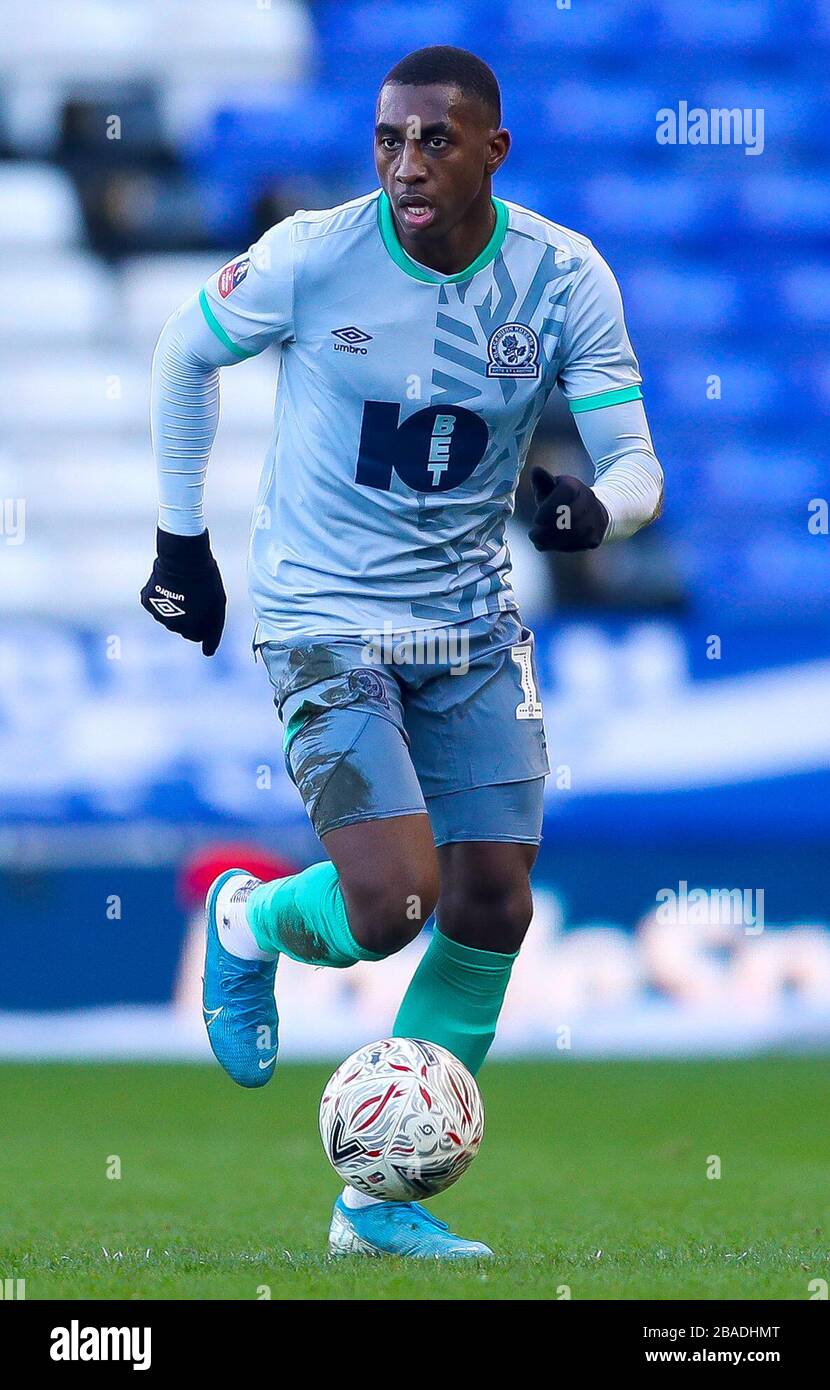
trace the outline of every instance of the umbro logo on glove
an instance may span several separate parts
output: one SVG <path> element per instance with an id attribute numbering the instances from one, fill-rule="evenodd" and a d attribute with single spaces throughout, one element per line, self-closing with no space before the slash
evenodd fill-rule
<path id="1" fill-rule="evenodd" d="M 162 599 L 150 598 L 150 603 L 157 613 L 166 618 L 185 614 L 185 610 L 179 607 L 167 599 Z"/>
<path id="2" fill-rule="evenodd" d="M 207 529 L 198 536 L 179 536 L 157 530 L 157 555 L 152 572 L 140 595 L 142 606 L 162 625 L 188 640 L 201 643 L 205 656 L 213 655 L 218 647 L 225 621 L 226 597 L 219 570 L 211 551 Z"/>
<path id="3" fill-rule="evenodd" d="M 163 617 L 185 616 L 185 609 L 178 605 L 184 601 L 184 595 L 172 593 L 156 585 L 154 592 L 162 597 L 150 597 L 149 601 L 153 608 Z"/>

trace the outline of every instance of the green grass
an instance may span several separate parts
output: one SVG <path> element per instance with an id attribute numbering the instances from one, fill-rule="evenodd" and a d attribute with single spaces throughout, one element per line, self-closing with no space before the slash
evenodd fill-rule
<path id="1" fill-rule="evenodd" d="M 322 1256 L 331 1200 L 337 1189 L 316 1134 L 316 1104 L 329 1068 L 286 1065 L 264 1091 L 245 1094 L 213 1067 L 158 1065 L 9 1065 L 0 1067 L 0 1277 L 25 1277 L 27 1298 L 256 1298 L 263 1284 L 275 1299 L 553 1299 L 566 1284 L 573 1298 L 806 1299 L 811 1278 L 830 1278 L 830 1123 L 830 1060 L 771 1057 L 741 1062 L 583 1063 L 568 1061 L 489 1065 L 482 1076 L 488 1128 L 481 1155 L 465 1179 L 432 1205 L 462 1233 L 487 1240 L 500 1256 L 494 1263 L 457 1267 L 353 1259 L 329 1265 Z M 705 1177 L 710 1154 L 721 1159 L 721 1180 Z M 120 1181 L 105 1176 L 110 1154 L 121 1160 Z"/>

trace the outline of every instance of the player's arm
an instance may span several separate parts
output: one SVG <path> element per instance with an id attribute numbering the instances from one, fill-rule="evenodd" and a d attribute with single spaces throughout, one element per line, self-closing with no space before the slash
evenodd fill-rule
<path id="1" fill-rule="evenodd" d="M 562 332 L 559 384 L 569 402 L 580 436 L 595 469 L 593 488 L 568 475 L 552 476 L 540 468 L 533 469 L 532 480 L 538 508 L 529 535 L 538 550 L 590 550 L 607 540 L 628 538 L 659 515 L 663 491 L 663 472 L 653 448 L 644 409 L 638 365 L 626 331 L 620 292 L 610 269 L 592 246 L 574 279 Z"/>
<path id="2" fill-rule="evenodd" d="M 165 324 L 154 353 L 151 384 L 152 441 L 157 470 L 159 505 L 156 558 L 151 575 L 141 592 L 141 605 L 168 629 L 202 645 L 204 655 L 212 655 L 218 647 L 224 625 L 226 597 L 205 524 L 203 502 L 207 467 L 219 419 L 219 369 L 252 357 L 274 342 L 285 342 L 291 337 L 293 316 L 293 275 L 289 221 L 272 229 L 247 255 L 236 259 L 214 275 L 199 295 L 186 302 Z"/>

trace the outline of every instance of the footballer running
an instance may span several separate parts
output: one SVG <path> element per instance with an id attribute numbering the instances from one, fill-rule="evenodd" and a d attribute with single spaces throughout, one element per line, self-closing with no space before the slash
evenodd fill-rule
<path id="1" fill-rule="evenodd" d="M 280 357 L 274 428 L 253 520 L 249 572 L 256 622 L 254 646 L 270 677 L 281 725 L 286 766 L 328 857 L 289 877 L 263 883 L 241 868 L 222 873 L 208 892 L 203 1006 L 211 1047 L 229 1076 L 247 1088 L 268 1083 L 278 1055 L 275 977 L 279 956 L 336 969 L 385 958 L 416 938 L 434 910 L 436 926 L 397 1012 L 393 1034 L 443 1045 L 476 1074 L 492 1043 L 510 974 L 533 913 L 529 878 L 540 840 L 548 760 L 531 631 L 523 625 L 511 584 L 505 528 L 536 423 L 554 386 L 564 393 L 595 471 L 594 485 L 533 469 L 536 511 L 529 537 L 538 550 L 581 551 L 627 538 L 657 517 L 663 486 L 643 407 L 640 377 L 614 276 L 588 239 L 493 194 L 492 182 L 510 150 L 496 77 L 483 61 L 459 48 L 436 46 L 414 52 L 389 71 L 377 100 L 374 148 L 380 189 L 327 211 L 296 211 L 210 279 L 164 326 L 153 361 L 152 416 L 160 502 L 155 565 L 140 598 L 152 617 L 213 655 L 221 639 L 227 602 L 202 512 L 205 472 L 219 417 L 219 371 L 278 344 Z M 490 1256 L 488 1245 L 455 1235 L 419 1204 L 379 1201 L 348 1186 L 335 1203 L 329 1238 L 331 1252 L 454 1258 Z M 390 660 L 388 635 L 409 641 L 410 660 Z M 455 642 L 416 642 L 451 631 Z"/>

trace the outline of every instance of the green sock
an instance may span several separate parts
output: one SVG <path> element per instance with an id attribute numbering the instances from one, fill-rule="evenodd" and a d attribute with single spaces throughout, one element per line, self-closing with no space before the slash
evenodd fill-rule
<path id="1" fill-rule="evenodd" d="M 480 1068 L 491 1045 L 513 965 L 518 953 L 506 954 L 471 948 L 448 938 L 435 927 L 429 946 L 418 967 L 401 1004 L 393 1028 L 394 1035 L 422 1039 L 443 1046 L 461 1060 L 474 1075 Z"/>
<path id="2" fill-rule="evenodd" d="M 263 883 L 250 894 L 246 904 L 247 919 L 260 950 L 283 953 L 296 961 L 345 969 L 360 960 L 379 960 L 384 957 L 360 947 L 352 935 L 337 871 L 330 861 L 321 861 L 290 877 Z"/>

